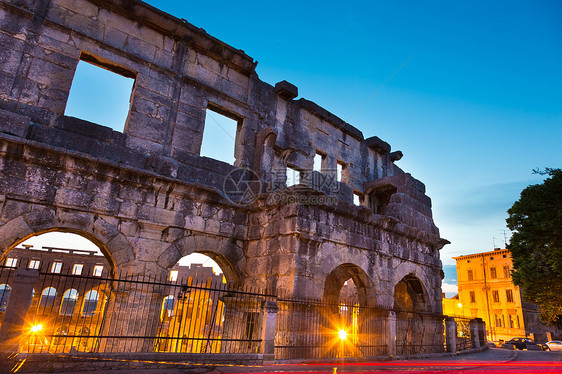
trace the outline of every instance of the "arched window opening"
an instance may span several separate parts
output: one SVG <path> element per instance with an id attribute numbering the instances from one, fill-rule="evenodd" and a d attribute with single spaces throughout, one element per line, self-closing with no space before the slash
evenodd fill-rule
<path id="1" fill-rule="evenodd" d="M 161 316 L 161 320 L 169 320 L 174 314 L 174 310 L 175 300 L 174 296 L 170 295 L 169 295 L 164 298 L 164 300 L 162 304 Z"/>
<path id="2" fill-rule="evenodd" d="M 167 280 L 170 285 L 170 290 L 167 296 L 163 298 L 161 309 L 161 327 L 159 331 L 160 338 L 157 344 L 157 352 L 206 353 L 213 353 L 220 352 L 222 334 L 224 327 L 224 307 L 223 298 L 229 293 L 222 267 L 218 264 L 221 260 L 216 261 L 212 258 L 200 253 L 195 253 L 182 258 L 170 270 Z"/>
<path id="3" fill-rule="evenodd" d="M 65 291 L 63 295 L 60 311 L 60 315 L 68 316 L 72 316 L 74 313 L 78 298 L 79 295 L 77 289 L 70 289 Z"/>
<path id="4" fill-rule="evenodd" d="M 9 300 L 11 289 L 11 287 L 7 284 L 0 284 L 0 312 L 2 312 L 6 311 L 7 305 Z"/>
<path id="5" fill-rule="evenodd" d="M 97 308 L 99 298 L 99 294 L 96 290 L 92 290 L 88 292 L 87 292 L 84 298 L 84 305 L 82 311 L 83 316 L 92 316 L 94 315 Z"/>
<path id="6" fill-rule="evenodd" d="M 39 306 L 45 308 L 51 307 L 54 303 L 57 293 L 56 289 L 53 287 L 47 287 L 42 292 Z"/>

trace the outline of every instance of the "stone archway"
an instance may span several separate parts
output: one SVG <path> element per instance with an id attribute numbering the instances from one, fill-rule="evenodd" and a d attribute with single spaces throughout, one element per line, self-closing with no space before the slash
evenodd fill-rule
<path id="1" fill-rule="evenodd" d="M 365 271 L 360 267 L 354 264 L 346 263 L 338 266 L 329 273 L 326 277 L 323 297 L 325 302 L 332 304 L 337 304 L 340 299 L 340 293 L 347 280 L 352 280 L 356 288 L 357 294 L 357 301 L 361 307 L 368 306 L 371 302 L 369 296 L 373 291 L 374 286 L 371 280 Z"/>
<path id="2" fill-rule="evenodd" d="M 157 261 L 158 265 L 164 269 L 168 269 L 175 265 L 182 257 L 195 253 L 200 253 L 209 257 L 217 263 L 222 270 L 228 284 L 239 286 L 243 284 L 243 276 L 246 265 L 246 259 L 242 248 L 230 238 L 219 237 L 196 233 L 191 234 L 175 241 L 160 255 Z"/>
<path id="3" fill-rule="evenodd" d="M 421 281 L 414 275 L 408 274 L 401 279 L 394 287 L 394 308 L 395 310 L 411 312 L 427 312 L 429 301 L 427 292 Z"/>
<path id="4" fill-rule="evenodd" d="M 35 210 L 12 219 L 0 227 L 0 260 L 2 260 L 11 249 L 31 237 L 46 233 L 55 231 L 73 233 L 83 236 L 98 246 L 109 262 L 113 276 L 119 271 L 126 270 L 135 259 L 135 252 L 126 237 L 115 226 L 93 213 L 46 209 Z"/>

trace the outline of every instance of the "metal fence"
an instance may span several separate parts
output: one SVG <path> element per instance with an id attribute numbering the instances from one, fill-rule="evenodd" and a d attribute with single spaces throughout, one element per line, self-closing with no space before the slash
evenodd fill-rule
<path id="1" fill-rule="evenodd" d="M 384 310 L 360 307 L 357 303 L 345 302 L 334 304 L 323 302 L 319 300 L 305 300 L 282 299 L 278 301 L 279 311 L 277 317 L 277 331 L 275 339 L 275 359 L 312 358 L 328 358 L 384 356 L 388 354 L 387 337 L 388 330 L 387 321 L 388 311 Z"/>
<path id="2" fill-rule="evenodd" d="M 20 348 L 28 352 L 68 353 L 73 352 L 164 352 L 187 353 L 257 353 L 259 349 L 263 304 L 274 297 L 258 290 L 233 288 L 221 283 L 208 281 L 194 282 L 191 278 L 172 282 L 165 279 L 157 280 L 144 276 L 123 276 L 112 279 L 99 277 L 41 272 L 31 296 L 31 304 L 25 317 L 24 338 Z M 9 290 L 0 295 L 1 300 L 9 299 L 10 281 L 9 276 L 15 269 L 2 269 L 0 284 L 5 284 Z"/>
<path id="3" fill-rule="evenodd" d="M 356 301 L 333 304 L 318 300 L 283 299 L 260 290 L 234 288 L 220 282 L 184 280 L 155 279 L 139 275 L 134 276 L 126 275 L 113 278 L 40 272 L 34 280 L 34 290 L 28 287 L 27 301 L 31 300 L 25 316 L 20 349 L 29 352 L 71 353 L 76 352 L 108 353 L 147 352 L 180 353 L 263 353 L 265 326 L 268 315 L 267 304 L 276 304 L 273 352 L 275 359 L 306 359 L 387 356 L 391 354 L 404 355 L 446 352 L 445 339 L 444 316 L 428 313 L 394 311 L 389 309 L 360 307 Z M 17 277 L 15 268 L 0 267 L 0 329 L 5 314 L 12 304 L 7 301 L 15 296 L 14 282 Z M 470 319 L 455 318 L 457 328 L 456 351 L 474 348 L 470 333 Z"/>

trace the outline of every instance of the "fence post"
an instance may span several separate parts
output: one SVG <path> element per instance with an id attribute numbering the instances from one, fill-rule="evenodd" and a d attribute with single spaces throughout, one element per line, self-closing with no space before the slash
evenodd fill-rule
<path id="1" fill-rule="evenodd" d="M 456 353 L 456 345 L 457 329 L 457 325 L 455 319 L 452 317 L 448 317 L 445 322 L 446 328 L 446 342 L 447 352 L 454 353 Z"/>
<path id="2" fill-rule="evenodd" d="M 472 348 L 476 348 L 480 347 L 479 326 L 478 319 L 471 319 L 469 323 L 470 333 L 471 338 Z"/>
<path id="3" fill-rule="evenodd" d="M 275 340 L 278 309 L 277 302 L 272 300 L 267 300 L 262 302 L 263 318 L 262 323 L 261 346 L 261 351 L 263 354 L 263 361 L 273 361 L 275 357 L 274 356 L 274 348 Z"/>
<path id="4" fill-rule="evenodd" d="M 396 344 L 397 333 L 396 314 L 394 311 L 390 311 L 387 317 L 387 324 L 388 338 L 387 342 L 388 346 L 388 354 L 391 356 L 396 356 L 397 353 Z"/>
<path id="5" fill-rule="evenodd" d="M 7 352 L 17 352 L 21 343 L 23 343 L 23 327 L 25 323 L 25 317 L 31 304 L 33 288 L 39 276 L 39 271 L 34 269 L 29 269 L 21 267 L 16 270 L 13 280 L 10 296 L 4 318 L 0 330 L 0 351 Z"/>

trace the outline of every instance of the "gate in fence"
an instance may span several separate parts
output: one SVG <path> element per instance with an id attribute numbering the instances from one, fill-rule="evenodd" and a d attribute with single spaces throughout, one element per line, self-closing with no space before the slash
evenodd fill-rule
<path id="1" fill-rule="evenodd" d="M 303 359 L 388 356 L 443 352 L 447 350 L 462 350 L 472 348 L 476 340 L 471 338 L 471 321 L 458 319 L 454 329 L 444 328 L 444 316 L 439 315 L 360 307 L 357 302 L 327 303 L 320 300 L 283 299 L 261 290 L 234 288 L 224 283 L 196 282 L 191 279 L 174 281 L 151 279 L 145 276 L 120 276 L 112 278 L 66 274 L 56 274 L 21 268 L 0 267 L 0 345 L 4 351 L 11 350 L 34 353 L 46 352 L 63 354 L 79 352 L 94 353 L 160 352 L 165 353 L 214 354 L 262 354 L 270 359 Z M 454 331 L 456 340 L 444 339 L 445 331 Z M 444 341 L 454 341 L 453 349 L 446 345 Z"/>

